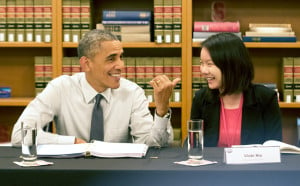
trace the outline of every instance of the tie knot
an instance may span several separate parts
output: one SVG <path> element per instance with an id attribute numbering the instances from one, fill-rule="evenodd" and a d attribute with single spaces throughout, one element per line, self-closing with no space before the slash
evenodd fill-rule
<path id="1" fill-rule="evenodd" d="M 95 96 L 96 102 L 96 103 L 94 104 L 99 105 L 100 100 L 104 97 L 100 94 L 98 94 Z"/>

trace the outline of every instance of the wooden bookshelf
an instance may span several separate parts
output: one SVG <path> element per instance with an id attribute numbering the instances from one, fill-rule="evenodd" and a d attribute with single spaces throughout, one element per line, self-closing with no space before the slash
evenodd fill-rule
<path id="1" fill-rule="evenodd" d="M 258 0 L 248 1 L 224 0 L 225 6 L 225 21 L 239 21 L 242 34 L 244 34 L 248 27 L 249 23 L 287 23 L 291 24 L 296 36 L 300 36 L 300 26 L 298 23 L 300 19 L 300 2 L 289 0 L 283 2 L 279 0 L 269 1 L 262 1 Z M 255 72 L 254 82 L 272 82 L 277 84 L 280 93 L 282 93 L 282 82 L 281 78 L 282 72 L 282 57 L 299 57 L 300 42 L 298 41 L 294 43 L 280 43 L 276 42 L 272 43 L 262 42 L 245 42 L 246 47 L 248 48 L 254 64 Z M 299 115 L 300 107 L 300 103 L 288 103 L 280 102 L 279 104 L 282 112 L 283 126 L 283 140 L 288 143 L 295 144 L 297 143 L 297 132 L 296 119 Z M 190 10 L 187 16 L 187 27 L 189 36 L 188 39 L 192 39 L 193 21 L 210 21 L 212 0 L 204 1 L 188 0 Z M 191 44 L 191 52 L 187 59 L 191 61 L 190 57 L 199 55 L 201 44 L 200 42 L 195 42 Z M 189 98 L 187 105 L 191 104 Z M 191 84 L 192 80 L 187 83 Z M 188 69 L 192 69 L 189 66 Z"/>
<path id="2" fill-rule="evenodd" d="M 63 0 L 52 0 L 52 43 L 39 42 L 41 43 L 31 42 L 27 43 L 9 42 L 0 42 L 0 86 L 8 86 L 12 88 L 12 98 L 4 99 L 0 98 L 0 106 L 1 111 L 0 118 L 6 118 L 1 122 L 15 122 L 21 110 L 32 100 L 35 95 L 34 84 L 34 56 L 41 55 L 47 56 L 52 56 L 53 74 L 53 78 L 62 74 L 62 61 L 63 57 L 76 55 L 76 51 L 77 43 L 63 42 L 62 29 L 62 4 Z M 192 57 L 199 56 L 201 44 L 192 42 L 193 21 L 210 21 L 211 4 L 213 0 L 204 1 L 192 0 L 182 0 L 182 42 L 174 44 L 157 44 L 153 42 L 145 42 L 123 43 L 124 50 L 134 57 L 139 57 L 140 54 L 158 57 L 170 56 L 181 57 L 182 61 L 182 101 L 179 103 L 170 103 L 175 117 L 174 126 L 182 128 L 182 139 L 185 139 L 187 134 L 186 126 L 186 122 L 189 117 L 192 100 Z M 268 2 L 257 0 L 246 1 L 224 0 L 226 9 L 226 21 L 240 21 L 242 34 L 246 31 L 249 23 L 259 22 L 260 23 L 291 23 L 296 35 L 300 37 L 300 26 L 298 23 L 300 19 L 300 2 L 292 0 L 287 0 L 283 3 L 279 0 Z M 259 42 L 255 43 L 245 43 L 252 56 L 255 67 L 255 82 L 266 81 L 276 82 L 281 92 L 281 58 L 290 56 L 295 57 L 299 57 L 300 41 L 293 43 L 263 43 Z M 136 1 L 136 0 L 114 0 L 110 1 L 90 1 L 91 5 L 91 21 L 94 29 L 96 23 L 101 22 L 101 11 L 104 9 L 136 9 L 153 10 L 153 0 Z M 284 140 L 289 143 L 294 143 L 296 139 L 296 118 L 300 112 L 300 103 L 286 103 L 280 102 L 284 124 Z M 150 109 L 156 108 L 153 102 L 149 104 Z M 10 114 L 5 114 L 8 109 Z M 15 114 L 11 114 L 15 108 Z"/>

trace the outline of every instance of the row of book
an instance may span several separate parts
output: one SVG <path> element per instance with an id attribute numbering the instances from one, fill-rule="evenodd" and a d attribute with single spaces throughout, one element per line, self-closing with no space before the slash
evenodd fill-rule
<path id="1" fill-rule="evenodd" d="M 154 39 L 156 43 L 181 43 L 182 25 L 182 4 L 181 0 L 154 0 Z"/>
<path id="2" fill-rule="evenodd" d="M 125 57 L 124 60 L 126 68 L 123 76 L 127 79 L 137 83 L 141 87 L 145 90 L 145 93 L 149 101 L 150 102 L 154 101 L 153 94 L 153 89 L 149 83 L 155 76 L 163 74 L 167 75 L 171 79 L 177 78 L 177 77 L 181 78 L 181 57 Z M 170 101 L 175 102 L 181 102 L 181 83 L 178 83 L 174 89 L 173 94 Z"/>
<path id="3" fill-rule="evenodd" d="M 51 42 L 52 28 L 52 0 L 0 0 L 0 42 Z"/>
<path id="4" fill-rule="evenodd" d="M 193 38 L 193 42 L 202 42 L 210 36 L 222 32 L 230 32 L 235 34 L 239 37 L 245 42 L 295 42 L 297 41 L 295 33 L 292 28 L 291 24 L 276 24 L 254 23 L 249 23 L 249 28 L 243 36 L 242 32 L 240 30 L 240 22 L 218 22 L 206 21 L 208 22 L 202 21 L 194 21 Z"/>
<path id="5" fill-rule="evenodd" d="M 121 41 L 126 42 L 151 42 L 151 29 L 152 15 L 151 11 L 138 10 L 134 10 L 130 11 L 130 10 L 125 11 L 121 10 L 102 10 L 102 24 L 97 24 L 96 27 L 98 29 L 104 29 L 109 31 L 116 35 Z"/>
<path id="6" fill-rule="evenodd" d="M 63 34 L 63 41 L 66 42 L 75 42 L 77 43 L 83 36 L 83 35 L 91 29 L 90 20 L 90 0 L 63 0 L 62 3 L 62 17 L 63 26 L 62 24 Z"/>
<path id="7" fill-rule="evenodd" d="M 153 94 L 153 89 L 149 83 L 154 77 L 158 75 L 163 74 L 167 75 L 171 79 L 179 77 L 181 78 L 181 57 L 125 57 L 124 62 L 126 67 L 121 75 L 125 78 L 136 83 L 145 90 L 145 93 L 150 103 L 154 101 Z M 81 67 L 80 69 L 79 61 L 77 57 L 64 57 L 62 64 L 62 75 L 71 75 L 75 73 L 81 72 Z M 181 102 L 181 85 L 182 84 L 178 83 L 174 90 L 174 92 L 171 98 L 171 102 Z"/>
<path id="8" fill-rule="evenodd" d="M 237 20 L 237 22 L 223 22 L 203 21 L 196 21 L 194 22 L 193 33 L 193 42 L 201 42 L 211 36 L 221 32 L 230 32 L 235 34 L 239 37 L 242 38 L 242 35 L 240 29 L 240 24 Z"/>
<path id="9" fill-rule="evenodd" d="M 295 33 L 292 28 L 292 24 L 270 24 L 254 23 L 250 23 L 249 26 L 249 30 L 245 32 L 245 34 L 243 37 L 243 41 L 246 42 L 295 42 L 297 41 Z"/>
<path id="10" fill-rule="evenodd" d="M 286 102 L 300 102 L 300 57 L 283 57 L 282 62 L 282 75 L 283 101 Z"/>
<path id="11" fill-rule="evenodd" d="M 52 62 L 52 57 L 50 56 L 36 56 L 34 57 L 34 61 L 35 85 L 35 89 L 36 95 L 40 93 L 46 86 L 48 83 L 48 82 L 52 80 L 53 73 Z"/>

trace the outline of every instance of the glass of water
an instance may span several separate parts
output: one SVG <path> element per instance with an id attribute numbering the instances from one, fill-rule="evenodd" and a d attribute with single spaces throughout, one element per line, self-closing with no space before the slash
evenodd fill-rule
<path id="1" fill-rule="evenodd" d="M 199 159 L 197 160 L 203 159 L 203 120 L 201 119 L 197 119 L 199 120 L 189 120 L 187 121 L 188 135 L 188 157 L 191 159 Z"/>
<path id="2" fill-rule="evenodd" d="M 34 120 L 25 120 L 21 122 L 22 143 L 22 157 L 23 161 L 35 161 L 37 158 L 37 122 Z"/>

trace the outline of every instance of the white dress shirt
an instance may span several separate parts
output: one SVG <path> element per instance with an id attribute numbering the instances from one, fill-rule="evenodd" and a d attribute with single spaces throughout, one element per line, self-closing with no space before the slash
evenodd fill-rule
<path id="1" fill-rule="evenodd" d="M 13 128 L 12 137 L 12 145 L 19 146 L 21 142 L 21 120 L 28 118 L 36 118 L 38 125 L 38 144 L 73 144 L 76 137 L 84 140 L 89 141 L 92 112 L 95 101 L 95 96 L 99 93 L 90 86 L 85 77 L 85 73 L 78 73 L 72 76 L 63 75 L 51 81 L 47 86 L 25 109 Z M 150 146 L 165 146 L 172 141 L 173 135 L 170 119 L 161 117 L 155 114 L 154 121 L 148 107 L 149 104 L 144 94 L 144 90 L 134 83 L 128 80 L 121 78 L 120 87 L 116 89 L 108 89 L 101 93 L 104 98 L 100 103 L 103 109 L 104 121 L 104 141 L 111 142 L 125 142 L 144 143 Z M 42 128 L 46 126 L 52 119 L 55 123 L 56 129 L 56 134 L 43 131 Z"/>

